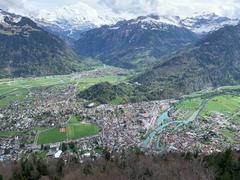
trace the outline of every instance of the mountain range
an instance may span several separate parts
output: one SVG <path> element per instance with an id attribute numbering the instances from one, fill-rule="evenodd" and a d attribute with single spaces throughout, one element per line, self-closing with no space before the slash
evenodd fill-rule
<path id="1" fill-rule="evenodd" d="M 113 25 L 120 21 L 125 20 L 129 20 L 134 19 L 134 17 L 115 13 L 110 11 L 102 12 L 91 7 L 81 2 L 80 2 L 72 6 L 66 6 L 55 10 L 50 12 L 48 11 L 42 11 L 42 13 L 36 17 L 32 18 L 42 27 L 53 32 L 56 32 L 62 36 L 75 39 L 75 40 L 79 39 L 81 32 L 87 31 L 91 29 L 98 28 L 104 25 Z M 173 25 L 173 24 L 179 27 L 183 27 L 188 29 L 195 33 L 200 34 L 206 34 L 212 31 L 217 30 L 226 25 L 237 25 L 240 19 L 233 19 L 226 17 L 217 15 L 214 13 L 207 13 L 195 15 L 192 17 L 187 17 L 181 18 L 177 16 L 161 16 L 161 17 L 162 23 Z M 155 16 L 160 16 L 160 15 L 155 14 Z"/>
<path id="2" fill-rule="evenodd" d="M 115 13 L 109 11 L 108 10 L 107 15 L 105 11 L 101 12 L 99 9 L 97 10 L 82 2 L 78 2 L 73 5 L 67 6 L 66 6 L 56 9 L 53 11 L 48 11 L 44 10 L 36 17 L 32 17 L 35 21 L 37 23 L 43 28 L 45 28 L 50 31 L 58 34 L 65 39 L 70 38 L 77 40 L 82 32 L 92 29 L 97 28 L 103 25 L 107 25 L 114 24 L 123 19 L 115 14 Z"/>
<path id="3" fill-rule="evenodd" d="M 235 26 L 227 26 L 207 35 L 207 36 L 196 43 L 182 49 L 170 55 L 165 57 L 155 66 L 133 79 L 130 84 L 125 85 L 121 84 L 109 86 L 103 83 L 92 87 L 84 91 L 79 93 L 79 97 L 94 101 L 103 102 L 103 99 L 107 100 L 107 103 L 115 100 L 116 99 L 126 102 L 132 102 L 146 100 L 166 99 L 171 98 L 177 98 L 187 94 L 209 88 L 217 88 L 221 86 L 236 85 L 240 84 L 240 25 Z M 126 87 L 123 91 L 122 87 Z"/>
<path id="4" fill-rule="evenodd" d="M 162 17 L 154 15 L 147 16 L 142 16 L 135 19 L 121 21 L 114 25 L 109 26 L 107 25 L 82 33 L 80 39 L 75 44 L 75 51 L 82 57 L 90 57 L 101 61 L 106 64 L 126 68 L 137 68 L 146 67 L 146 65 L 151 65 L 158 61 L 163 56 L 171 53 L 185 46 L 193 43 L 198 40 L 198 36 L 194 33 L 186 28 L 177 26 L 178 19 L 174 17 Z"/>
<path id="5" fill-rule="evenodd" d="M 204 13 L 206 14 L 198 15 L 197 15 L 193 17 L 189 17 L 182 20 L 181 21 L 180 25 L 188 29 L 197 34 L 201 35 L 205 35 L 209 33 L 217 30 L 227 25 L 236 25 L 239 23 L 239 19 L 232 19 L 227 17 L 221 16 L 219 16 L 214 13 Z"/>
<path id="6" fill-rule="evenodd" d="M 65 35 L 60 36 L 50 23 L 48 29 L 42 24 L 34 18 L 34 21 L 29 18 L 13 14 L 0 10 L 0 73 L 1 77 L 37 76 L 59 74 L 66 74 L 80 70 L 85 67 L 85 61 L 79 59 L 91 58 L 102 61 L 103 63 L 119 67 L 141 69 L 147 70 L 132 81 L 142 84 L 138 88 L 138 92 L 146 91 L 151 99 L 173 97 L 210 87 L 216 87 L 224 85 L 231 85 L 240 83 L 239 69 L 240 43 L 240 26 L 237 19 L 232 19 L 211 14 L 182 19 L 175 16 L 161 16 L 155 15 L 141 16 L 137 18 L 128 20 L 122 20 L 112 25 L 93 26 L 90 30 L 82 30 L 79 34 L 78 40 L 72 40 L 74 51 L 62 40 Z M 66 27 L 55 24 L 56 30 L 57 28 L 68 30 L 68 22 L 61 21 Z M 87 22 L 87 18 L 82 18 L 86 20 L 83 23 Z M 60 14 L 56 15 L 61 19 Z M 80 16 L 77 20 L 81 21 Z"/>
<path id="7" fill-rule="evenodd" d="M 240 83 L 240 25 L 235 26 L 227 26 L 210 34 L 195 44 L 170 56 L 149 71 L 136 78 L 135 81 L 142 84 L 150 94 L 152 93 L 156 97 L 160 97 L 167 98 L 181 95 L 210 87 L 217 87 L 227 85 L 235 85 Z"/>
<path id="8" fill-rule="evenodd" d="M 98 59 L 104 63 L 115 66 L 126 68 L 139 68 L 154 64 L 160 61 L 160 58 L 167 55 L 188 45 L 197 42 L 199 38 L 226 25 L 234 25 L 238 24 L 238 20 L 225 17 L 220 17 L 215 14 L 208 14 L 206 15 L 198 16 L 191 18 L 181 19 L 180 17 L 172 16 L 161 16 L 155 15 L 141 16 L 135 19 L 121 21 L 113 25 L 107 25 L 82 33 L 79 40 L 76 42 L 74 47 L 76 52 L 83 57 L 89 57 Z"/>
<path id="9" fill-rule="evenodd" d="M 41 28 L 34 22 L 29 18 L 13 14 L 0 10 L 0 76 L 3 77 L 13 76 L 15 77 L 22 76 L 35 75 L 39 76 L 42 75 L 63 74 L 67 74 L 78 70 L 83 67 L 83 63 L 78 57 L 64 42 L 64 41 L 46 31 Z"/>

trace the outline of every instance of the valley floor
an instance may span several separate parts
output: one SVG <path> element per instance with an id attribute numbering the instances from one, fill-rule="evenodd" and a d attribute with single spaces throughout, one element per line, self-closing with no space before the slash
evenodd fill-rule
<path id="1" fill-rule="evenodd" d="M 123 70 L 109 67 L 105 67 L 97 70 L 89 71 L 66 76 L 55 76 L 38 78 L 16 79 L 1 79 L 0 84 L 0 121 L 1 125 L 0 130 L 0 160 L 17 160 L 28 156 L 33 153 L 42 158 L 51 157 L 65 157 L 72 156 L 76 157 L 81 161 L 89 157 L 101 157 L 106 147 L 109 151 L 119 152 L 128 151 L 130 152 L 140 150 L 146 153 L 179 152 L 206 153 L 210 153 L 222 151 L 230 147 L 240 150 L 240 144 L 239 140 L 240 136 L 240 86 L 224 87 L 217 89 L 211 89 L 183 97 L 179 100 L 173 99 L 158 101 L 141 102 L 116 105 L 111 104 L 103 105 L 77 98 L 77 93 L 95 84 L 102 82 L 109 82 L 115 84 L 128 80 L 129 73 Z"/>

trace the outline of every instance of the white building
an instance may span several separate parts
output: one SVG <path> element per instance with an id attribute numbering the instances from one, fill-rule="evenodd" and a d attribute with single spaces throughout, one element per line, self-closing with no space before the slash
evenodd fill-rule
<path id="1" fill-rule="evenodd" d="M 61 151 L 63 150 L 61 150 L 57 151 L 54 155 L 54 158 L 60 158 L 63 152 Z"/>

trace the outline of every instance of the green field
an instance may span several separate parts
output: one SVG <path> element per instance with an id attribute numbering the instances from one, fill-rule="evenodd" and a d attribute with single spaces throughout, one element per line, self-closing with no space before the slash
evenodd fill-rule
<path id="1" fill-rule="evenodd" d="M 176 105 L 177 110 L 182 110 L 185 112 L 184 117 L 187 117 L 186 118 L 192 114 L 199 106 L 203 98 L 208 100 L 206 104 L 200 114 L 201 117 L 206 118 L 204 117 L 209 117 L 212 113 L 217 112 L 223 114 L 229 118 L 231 118 L 235 123 L 239 124 L 240 122 L 240 95 L 237 94 L 237 91 L 233 92 L 233 90 L 238 90 L 240 86 L 227 86 L 216 89 L 209 89 L 194 93 L 190 95 L 185 97 L 181 102 Z M 229 94 L 232 93 L 236 94 L 237 95 Z"/>
<path id="2" fill-rule="evenodd" d="M 236 137 L 234 133 L 235 132 L 232 132 L 228 130 L 221 130 L 220 133 L 225 137 L 226 137 L 230 144 L 234 144 L 236 141 Z"/>
<path id="3" fill-rule="evenodd" d="M 176 105 L 176 109 L 181 110 L 185 112 L 186 112 L 185 117 L 186 119 L 190 117 L 193 113 L 195 111 L 198 109 L 202 101 L 202 99 L 200 98 L 196 98 L 194 99 L 188 99 L 181 102 Z"/>
<path id="4" fill-rule="evenodd" d="M 107 82 L 115 84 L 115 83 L 119 83 L 127 79 L 127 77 L 126 76 L 122 76 L 106 75 L 108 76 L 92 77 L 85 77 L 80 79 L 77 83 L 78 85 L 78 89 L 82 91 L 83 90 L 84 90 L 92 86 L 103 82 Z"/>
<path id="5" fill-rule="evenodd" d="M 197 110 L 202 101 L 202 99 L 200 98 L 197 98 L 193 99 L 188 99 L 183 101 L 178 104 L 177 104 L 176 108 L 179 109 L 187 110 L 192 111 L 193 111 Z"/>
<path id="6" fill-rule="evenodd" d="M 72 79 L 72 77 L 68 75 L 66 76 L 50 76 L 34 78 L 27 78 L 5 79 L 0 79 L 0 108 L 8 105 L 12 103 L 21 101 L 25 99 L 28 94 L 32 89 L 43 88 L 51 88 L 52 90 L 57 89 L 60 87 L 66 86 L 68 84 L 77 84 L 77 88 L 80 90 L 78 91 L 86 89 L 96 84 L 103 82 L 118 83 L 123 81 L 127 79 L 126 75 L 119 76 L 112 72 L 112 67 L 106 67 L 101 70 L 107 74 L 102 76 L 97 77 L 89 75 L 89 77 L 82 77 L 78 79 Z"/>
<path id="7" fill-rule="evenodd" d="M 64 133 L 60 133 L 59 128 L 57 127 L 43 131 L 39 134 L 38 140 L 37 143 L 40 144 L 46 144 L 59 142 L 69 140 L 74 140 L 79 139 L 83 137 L 92 136 L 97 134 L 100 130 L 96 125 L 92 124 L 87 124 L 79 122 L 76 116 L 71 116 L 68 123 L 66 127 L 66 132 Z"/>
<path id="8" fill-rule="evenodd" d="M 0 137 L 6 137 L 19 136 L 23 135 L 23 132 L 13 131 L 0 131 Z"/>
<path id="9" fill-rule="evenodd" d="M 213 89 L 208 88 L 210 89 L 206 89 L 199 91 L 195 92 L 189 95 L 183 96 L 186 97 L 191 98 L 195 98 L 200 97 L 209 93 L 215 92 L 215 90 Z"/>
<path id="10" fill-rule="evenodd" d="M 44 131 L 40 133 L 38 139 L 37 143 L 39 144 L 43 144 L 54 143 L 64 141 L 67 139 L 66 134 L 67 133 L 60 133 L 59 128 L 57 127 L 53 128 L 52 128 Z"/>
<path id="11" fill-rule="evenodd" d="M 217 96 L 212 98 L 208 101 L 201 114 L 203 116 L 209 115 L 210 114 L 214 112 L 218 112 L 223 114 L 229 117 L 233 116 L 239 110 L 240 106 L 240 96 L 230 95 L 223 95 L 221 96 Z"/>
<path id="12" fill-rule="evenodd" d="M 36 88 L 47 87 L 62 85 L 69 83 L 69 79 L 63 76 L 47 76 L 49 77 L 32 78 L 28 78 L 8 79 L 2 79 L 0 82 L 0 107 L 3 107 L 8 105 L 16 101 L 20 101 L 24 99 L 28 94 L 29 90 Z"/>

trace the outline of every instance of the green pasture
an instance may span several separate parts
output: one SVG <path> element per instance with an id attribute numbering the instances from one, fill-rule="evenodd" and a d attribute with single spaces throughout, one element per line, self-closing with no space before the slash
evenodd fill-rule
<path id="1" fill-rule="evenodd" d="M 106 75 L 101 76 L 97 77 L 89 75 L 88 77 L 82 77 L 78 79 L 73 79 L 70 75 L 64 76 L 49 76 L 33 78 L 27 78 L 5 79 L 0 79 L 0 109 L 1 107 L 5 107 L 8 105 L 12 103 L 17 102 L 24 100 L 30 91 L 30 90 L 40 88 L 51 88 L 51 90 L 57 90 L 59 86 L 60 87 L 64 86 L 71 83 L 76 84 L 79 90 L 84 90 L 96 84 L 103 82 L 118 83 L 123 81 L 127 79 L 127 75 L 124 75 L 120 76 L 113 73 L 111 66 L 106 68 L 102 70 L 107 72 Z"/>
<path id="2" fill-rule="evenodd" d="M 63 76 L 47 76 L 49 77 L 29 78 L 7 79 L 2 79 L 0 82 L 0 107 L 3 107 L 8 105 L 14 102 L 19 101 L 25 99 L 31 89 L 36 88 L 47 87 L 61 85 L 69 83 L 69 79 Z"/>
<path id="3" fill-rule="evenodd" d="M 81 91 L 86 89 L 92 86 L 100 83 L 105 82 L 113 83 L 113 84 L 121 82 L 127 79 L 127 77 L 125 76 L 108 75 L 107 75 L 106 76 L 94 77 L 84 77 L 78 80 L 77 85 L 79 90 Z"/>
<path id="4" fill-rule="evenodd" d="M 0 137 L 6 137 L 19 136 L 23 135 L 23 132 L 13 131 L 0 131 Z"/>
<path id="5" fill-rule="evenodd" d="M 218 112 L 230 117 L 234 115 L 238 110 L 240 107 L 240 96 L 232 95 L 221 95 L 223 96 L 218 96 L 214 97 L 208 101 L 203 110 L 201 114 L 203 116 L 207 116 L 212 113 L 214 112 Z"/>
<path id="6" fill-rule="evenodd" d="M 184 100 L 176 105 L 176 109 L 181 110 L 185 112 L 186 112 L 185 118 L 189 118 L 199 107 L 202 101 L 202 99 L 200 98 L 197 98 L 193 99 L 188 99 Z"/>

